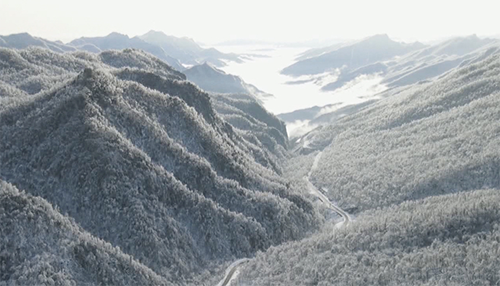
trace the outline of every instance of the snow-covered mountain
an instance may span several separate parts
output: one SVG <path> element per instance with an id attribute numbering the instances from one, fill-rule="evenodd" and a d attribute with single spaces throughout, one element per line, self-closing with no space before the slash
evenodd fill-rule
<path id="1" fill-rule="evenodd" d="M 235 54 L 223 53 L 213 48 L 203 48 L 190 38 L 182 38 L 166 35 L 165 33 L 158 31 L 150 31 L 139 38 L 145 41 L 145 42 L 159 46 L 169 55 L 179 60 L 184 64 L 191 65 L 196 65 L 208 62 L 216 66 L 224 66 L 226 61 L 242 62 L 239 56 Z"/>
<path id="2" fill-rule="evenodd" d="M 0 36 L 0 47 L 19 49 L 23 49 L 32 46 L 42 47 L 57 52 L 61 52 L 75 51 L 76 48 L 66 45 L 60 42 L 49 41 L 38 37 L 34 37 L 27 33 L 20 33 L 18 34 L 13 34 L 5 36 Z"/>
<path id="3" fill-rule="evenodd" d="M 319 55 L 301 60 L 283 69 L 282 73 L 288 75 L 296 76 L 314 74 L 319 74 L 341 68 L 352 70 L 384 60 L 390 59 L 396 56 L 402 55 L 415 50 L 420 49 L 425 46 L 420 43 L 409 44 L 397 42 L 392 40 L 386 35 L 376 35 L 357 42 L 339 47 L 335 45 L 332 51 L 326 50 L 326 52 Z"/>
<path id="4" fill-rule="evenodd" d="M 216 66 L 224 66 L 226 61 L 232 61 L 241 62 L 240 56 L 233 54 L 223 53 L 213 48 L 203 48 L 191 39 L 187 38 L 179 38 L 167 35 L 162 32 L 155 31 L 151 31 L 141 36 L 132 37 L 115 32 L 103 37 L 82 37 L 65 44 L 59 41 L 49 41 L 38 37 L 34 37 L 27 33 L 14 34 L 5 36 L 0 36 L 0 47 L 22 49 L 34 46 L 46 48 L 59 53 L 68 52 L 79 50 L 95 53 L 111 50 L 120 50 L 129 48 L 142 50 L 151 54 L 166 62 L 172 67 L 180 71 L 185 69 L 184 65 L 191 66 L 208 62 Z"/>
<path id="5" fill-rule="evenodd" d="M 309 201 L 281 177 L 281 158 L 287 147 L 287 140 L 282 123 L 269 114 L 257 121 L 255 110 L 240 106 L 239 112 L 258 123 L 259 129 L 240 129 L 223 120 L 214 109 L 209 95 L 186 80 L 185 76 L 149 54 L 136 50 L 111 51 L 95 54 L 80 52 L 62 54 L 39 48 L 19 50 L 0 48 L 0 74 L 2 90 L 7 93 L 0 96 L 0 179 L 15 186 L 2 185 L 2 205 L 9 209 L 9 221 L 2 220 L 2 239 L 9 242 L 1 244 L 2 280 L 23 283 L 43 284 L 63 272 L 58 281 L 80 284 L 86 282 L 119 284 L 123 281 L 138 281 L 145 284 L 155 284 L 162 279 L 167 282 L 178 284 L 235 257 L 247 257 L 276 244 L 303 237 L 308 231 L 318 227 L 321 219 Z M 10 200 L 22 200 L 26 206 L 19 216 L 30 216 L 30 209 L 38 209 L 40 204 L 44 205 L 39 227 L 48 231 L 29 238 L 30 245 L 17 238 L 25 232 L 17 233 L 10 209 L 20 208 Z M 43 241 L 54 243 L 54 247 L 35 250 L 38 258 L 30 260 L 34 245 L 40 245 Z M 276 140 L 276 146 L 262 144 L 265 138 Z M 32 89 L 24 88 L 23 80 L 31 82 Z M 41 268 L 45 269 L 41 275 L 32 274 Z M 31 225 L 29 221 L 23 221 L 19 227 Z M 120 267 L 131 268 L 124 275 Z M 27 193 L 20 196 L 14 187 Z M 22 93 L 9 93 L 24 89 Z M 100 270 L 99 265 L 108 265 Z"/>
<path id="6" fill-rule="evenodd" d="M 500 53 L 498 42 L 471 36 L 424 47 L 393 42 L 383 35 L 372 39 L 373 50 L 358 54 L 349 66 L 344 63 L 336 85 L 354 80 L 361 74 L 380 74 L 388 89 L 364 102 L 350 105 L 337 104 L 300 110 L 277 117 L 268 112 L 240 78 L 223 73 L 211 64 L 195 66 L 184 74 L 149 52 L 131 48 L 102 50 L 97 45 L 138 42 L 120 34 L 114 39 L 94 39 L 89 43 L 80 43 L 92 52 L 71 49 L 65 52 L 45 40 L 25 36 L 21 42 L 34 42 L 34 46 L 17 45 L 15 40 L 0 38 L 0 61 L 0 285 L 218 285 L 299 285 L 495 285 L 500 279 Z M 289 141 L 284 121 L 301 120 L 315 128 Z M 351 46 L 351 54 L 356 43 L 311 51 L 301 55 L 305 61 Z M 193 41 L 183 38 L 182 50 L 198 49 Z"/>
<path id="7" fill-rule="evenodd" d="M 193 82 L 203 89 L 207 91 L 218 93 L 242 93 L 251 95 L 260 101 L 272 95 L 267 94 L 256 87 L 243 81 L 240 77 L 226 73 L 208 63 L 194 66 L 182 72 L 187 76 L 187 79 Z"/>
<path id="8" fill-rule="evenodd" d="M 329 189 L 329 195 L 344 206 L 355 206 L 363 210 L 424 198 L 428 196 L 467 191 L 475 189 L 500 187 L 497 162 L 500 158 L 498 136 L 500 99 L 498 95 L 500 54 L 494 54 L 477 63 L 463 67 L 432 83 L 414 86 L 401 92 L 378 101 L 351 115 L 343 117 L 335 122 L 313 131 L 303 137 L 296 147 L 296 152 L 308 153 L 317 150 L 323 150 L 323 155 L 311 177 L 314 182 Z M 308 142 L 307 146 L 303 145 L 304 140 Z"/>
<path id="9" fill-rule="evenodd" d="M 147 42 L 138 37 L 131 38 L 126 35 L 114 32 L 104 37 L 83 37 L 72 41 L 68 44 L 82 50 L 93 52 L 99 52 L 109 50 L 120 50 L 128 48 L 133 48 L 145 51 L 161 59 L 166 62 L 171 66 L 178 70 L 183 70 L 183 67 L 179 60 L 174 57 L 158 46 Z"/>
<path id="10" fill-rule="evenodd" d="M 365 99 L 365 102 L 347 105 L 340 103 L 302 110 L 297 110 L 291 113 L 279 115 L 287 124 L 295 126 L 298 121 L 301 125 L 303 130 L 310 130 L 316 127 L 330 123 L 342 117 L 356 112 L 379 99 L 397 94 L 416 85 L 432 82 L 459 68 L 482 60 L 500 50 L 500 41 L 492 39 L 483 39 L 473 36 L 455 38 L 416 50 L 411 51 L 405 54 L 385 60 L 378 61 L 351 70 L 346 66 L 336 73 L 336 80 L 321 87 L 323 92 L 339 92 L 350 85 L 367 78 L 376 77 L 382 78 L 380 84 L 389 90 Z"/>
<path id="11" fill-rule="evenodd" d="M 500 54 L 493 54 L 460 68 L 433 82 L 414 86 L 370 105 L 362 110 L 316 130 L 301 138 L 296 152 L 314 152 L 309 155 L 296 155 L 289 163 L 298 180 L 308 172 L 307 178 L 331 200 L 356 217 L 350 224 L 338 227 L 334 223 L 308 238 L 273 248 L 261 253 L 240 268 L 235 283 L 243 285 L 489 285 L 499 280 L 500 190 Z"/>

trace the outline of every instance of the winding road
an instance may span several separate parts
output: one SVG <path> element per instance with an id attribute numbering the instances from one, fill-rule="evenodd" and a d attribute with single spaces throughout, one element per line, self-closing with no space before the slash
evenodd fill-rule
<path id="1" fill-rule="evenodd" d="M 351 222 L 352 220 L 349 214 L 334 204 L 319 190 L 310 182 L 310 178 L 312 173 L 317 167 L 317 166 L 323 152 L 319 152 L 316 156 L 314 160 L 313 164 L 309 172 L 304 178 L 307 184 L 309 192 L 319 198 L 320 201 L 328 207 L 337 213 L 344 220 L 335 226 L 339 227 L 345 225 Z M 251 259 L 245 258 L 238 260 L 234 262 L 227 268 L 225 276 L 216 286 L 225 286 L 230 285 L 233 280 L 238 276 L 239 272 L 239 267 L 244 264 L 248 263 Z"/>
<path id="2" fill-rule="evenodd" d="M 238 276 L 239 272 L 238 270 L 240 266 L 250 261 L 251 260 L 247 258 L 243 258 L 238 260 L 234 262 L 227 268 L 225 277 L 216 285 L 219 286 L 225 286 L 230 285 L 231 281 L 235 279 Z"/>
<path id="3" fill-rule="evenodd" d="M 343 220 L 341 224 L 346 224 L 351 223 L 352 219 L 349 214 L 336 205 L 331 202 L 327 197 L 310 182 L 310 178 L 312 174 L 312 173 L 317 167 L 319 161 L 322 155 L 322 152 L 319 152 L 316 156 L 314 160 L 313 164 L 310 170 L 307 175 L 303 178 L 307 183 L 309 191 L 312 194 L 319 198 L 321 202 L 325 204 L 334 211 L 340 216 L 341 216 Z"/>

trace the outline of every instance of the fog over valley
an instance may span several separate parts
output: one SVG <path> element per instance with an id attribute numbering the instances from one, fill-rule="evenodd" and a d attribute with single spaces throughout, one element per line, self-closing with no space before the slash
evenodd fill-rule
<path id="1" fill-rule="evenodd" d="M 294 62 L 295 58 L 300 54 L 305 51 L 303 48 L 293 48 L 269 46 L 244 46 L 242 51 L 242 47 L 220 46 L 216 47 L 223 51 L 237 51 L 251 58 L 243 63 L 228 62 L 222 69 L 229 73 L 237 75 L 275 96 L 264 101 L 264 106 L 270 111 L 276 114 L 285 113 L 314 106 L 323 106 L 339 102 L 360 102 L 361 98 L 373 95 L 384 89 L 383 85 L 379 85 L 381 78 L 376 76 L 372 76 L 368 78 L 361 78 L 356 81 L 350 82 L 350 86 L 341 91 L 333 92 L 323 92 L 321 89 L 322 86 L 335 81 L 338 77 L 338 71 L 333 71 L 318 75 L 306 75 L 299 77 L 292 77 L 281 74 L 281 70 Z M 301 96 L 307 93 L 307 97 Z"/>

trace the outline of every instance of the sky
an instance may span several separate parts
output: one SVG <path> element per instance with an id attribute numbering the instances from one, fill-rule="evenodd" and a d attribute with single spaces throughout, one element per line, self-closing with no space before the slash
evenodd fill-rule
<path id="1" fill-rule="evenodd" d="M 392 38 L 404 41 L 432 41 L 454 36 L 475 34 L 483 36 L 500 34 L 499 0 L 476 0 L 472 1 L 456 0 L 347 0 L 341 1 L 329 0 L 288 1 L 256 0 L 189 0 L 161 1 L 143 0 L 139 1 L 93 0 L 78 1 L 64 0 L 0 0 L 0 35 L 23 32 L 47 39 L 67 41 L 83 36 L 104 36 L 114 31 L 133 36 L 144 34 L 150 30 L 158 30 L 174 36 L 187 36 L 200 42 L 212 44 L 225 40 L 244 39 L 290 42 L 318 39 L 357 39 L 375 34 L 386 33 Z"/>

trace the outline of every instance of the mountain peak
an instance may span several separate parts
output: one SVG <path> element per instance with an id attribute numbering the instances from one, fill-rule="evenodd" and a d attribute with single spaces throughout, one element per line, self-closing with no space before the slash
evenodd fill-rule
<path id="1" fill-rule="evenodd" d="M 31 42 L 37 40 L 37 39 L 28 33 L 26 32 L 22 32 L 24 33 L 11 34 L 6 36 L 2 36 L 2 37 L 15 41 L 22 41 Z"/>
<path id="2" fill-rule="evenodd" d="M 71 85 L 74 87 L 83 87 L 87 88 L 90 92 L 86 92 L 84 96 L 97 102 L 103 106 L 107 106 L 111 103 L 112 99 L 118 97 L 119 95 L 117 87 L 121 86 L 115 77 L 110 74 L 104 70 L 99 69 L 95 69 L 87 67 L 77 76 L 75 81 Z"/>
<path id="3" fill-rule="evenodd" d="M 374 38 L 385 39 L 390 40 L 390 36 L 389 38 L 388 34 L 377 34 L 373 36 L 370 38 Z"/>
<path id="4" fill-rule="evenodd" d="M 216 75 L 214 74 L 221 75 L 226 75 L 226 73 L 224 71 L 217 68 L 212 64 L 208 62 L 205 61 L 203 64 L 195 65 L 188 69 L 189 72 L 187 73 L 191 74 L 194 72 L 202 73 L 206 75 L 209 74 Z M 187 72 L 186 70 L 185 73 Z"/>
<path id="5" fill-rule="evenodd" d="M 6 37 L 13 37 L 28 38 L 32 38 L 32 37 L 29 33 L 25 32 L 21 32 L 23 33 L 18 33 L 9 35 Z"/>
<path id="6" fill-rule="evenodd" d="M 372 36 L 365 39 L 365 41 L 370 42 L 393 42 L 393 40 L 386 34 L 379 34 Z"/>
<path id="7" fill-rule="evenodd" d="M 161 41 L 170 40 L 174 38 L 173 36 L 170 36 L 161 31 L 150 30 L 150 31 L 145 34 L 141 36 L 138 37 L 145 40 L 156 41 Z"/>
<path id="8" fill-rule="evenodd" d="M 211 64 L 209 62 L 205 61 L 202 65 L 199 66 L 206 68 L 215 69 L 215 67 Z"/>
<path id="9" fill-rule="evenodd" d="M 129 37 L 127 35 L 116 32 L 113 32 L 111 33 L 105 37 L 109 38 L 118 38 L 129 39 Z"/>
<path id="10" fill-rule="evenodd" d="M 163 32 L 161 31 L 151 30 L 149 31 L 145 34 L 142 36 L 168 36 Z"/>

